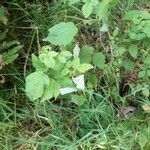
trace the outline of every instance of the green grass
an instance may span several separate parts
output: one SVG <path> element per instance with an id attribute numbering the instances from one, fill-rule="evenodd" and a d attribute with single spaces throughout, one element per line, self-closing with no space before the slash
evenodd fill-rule
<path id="1" fill-rule="evenodd" d="M 3 150 L 99 150 L 103 149 L 112 150 L 150 150 L 150 115 L 142 109 L 141 105 L 145 104 L 149 105 L 149 97 L 147 98 L 142 96 L 141 92 L 133 93 L 138 90 L 133 84 L 133 90 L 128 94 L 121 96 L 119 92 L 122 79 L 118 74 L 118 70 L 114 65 L 110 63 L 110 71 L 104 76 L 98 68 L 92 72 L 99 77 L 98 87 L 94 91 L 90 91 L 87 95 L 88 101 L 79 107 L 67 100 L 47 101 L 43 103 L 36 102 L 34 103 L 27 98 L 25 92 L 25 79 L 24 77 L 34 70 L 31 65 L 31 54 L 33 53 L 37 54 L 41 46 L 46 44 L 41 40 L 46 37 L 48 33 L 48 29 L 54 25 L 62 21 L 71 21 L 78 25 L 79 33 L 74 43 L 79 41 L 81 46 L 86 44 L 94 47 L 96 52 L 101 51 L 106 55 L 108 60 L 113 59 L 111 55 L 111 46 L 112 42 L 111 35 L 116 27 L 120 28 L 117 42 L 121 45 L 126 27 L 126 23 L 122 19 L 126 12 L 135 9 L 148 9 L 150 2 L 147 0 L 134 0 L 118 1 L 117 6 L 113 9 L 109 18 L 109 32 L 99 35 L 100 22 L 95 22 L 90 25 L 84 24 L 86 20 L 83 16 L 81 10 L 81 5 L 70 6 L 62 0 L 53 0 L 52 2 L 47 0 L 42 1 L 38 0 L 29 1 L 9 0 L 4 2 L 0 2 L 7 8 L 9 13 L 8 18 L 9 19 L 7 27 L 10 31 L 6 34 L 8 39 L 15 39 L 19 41 L 24 45 L 17 58 L 14 63 L 9 65 L 4 70 L 0 70 L 0 76 L 3 75 L 6 79 L 5 85 L 0 85 L 0 149 Z M 125 107 L 127 106 L 134 106 L 136 109 L 130 117 L 126 117 L 123 113 L 119 118 L 117 115 L 121 107 Z M 140 50 L 145 49 L 149 52 L 149 46 L 148 48 L 142 43 L 138 43 Z M 137 82 L 140 85 L 149 84 L 150 80 Z M 91 17 L 89 21 L 95 21 L 95 17 Z M 141 54 L 138 58 L 139 61 L 142 56 L 143 52 Z M 72 45 L 67 47 L 72 47 Z"/>

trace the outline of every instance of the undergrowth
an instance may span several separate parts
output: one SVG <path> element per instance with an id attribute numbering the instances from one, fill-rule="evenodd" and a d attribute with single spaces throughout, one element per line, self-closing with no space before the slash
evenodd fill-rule
<path id="1" fill-rule="evenodd" d="M 113 0 L 42 0 L 44 1 L 34 0 L 30 1 L 16 0 L 1 0 L 0 5 L 0 107 L 0 150 L 99 150 L 103 149 L 126 150 L 150 150 L 150 129 L 149 125 L 150 97 L 150 47 L 149 43 L 150 39 L 150 2 L 147 0 L 127 0 L 125 1 Z"/>

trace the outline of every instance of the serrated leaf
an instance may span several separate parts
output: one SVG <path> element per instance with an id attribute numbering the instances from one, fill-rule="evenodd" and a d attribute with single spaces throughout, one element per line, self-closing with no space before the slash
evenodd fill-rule
<path id="1" fill-rule="evenodd" d="M 80 73 L 84 73 L 89 70 L 93 68 L 94 67 L 90 64 L 84 63 L 82 64 L 80 64 L 77 69 Z"/>
<path id="2" fill-rule="evenodd" d="M 74 23 L 72 22 L 62 22 L 58 24 L 57 24 L 51 28 L 49 29 L 49 33 L 47 38 L 45 39 L 44 40 L 44 41 L 48 41 L 53 44 L 56 45 L 62 46 L 61 45 L 65 46 L 71 42 L 76 34 L 77 34 L 78 30 Z"/>
<path id="3" fill-rule="evenodd" d="M 106 58 L 104 54 L 100 52 L 96 52 L 98 53 L 95 53 L 93 59 L 94 65 L 98 67 L 99 68 L 103 69 L 105 66 L 105 60 Z"/>
<path id="4" fill-rule="evenodd" d="M 31 100 L 35 100 L 41 97 L 44 91 L 44 87 L 49 84 L 49 80 L 48 76 L 41 71 L 37 71 L 33 73 L 32 73 L 26 77 L 26 88 L 25 86 L 27 95 Z"/>
<path id="5" fill-rule="evenodd" d="M 92 6 L 92 2 L 87 2 L 83 5 L 82 10 L 82 12 L 85 18 L 88 18 L 92 12 L 93 8 Z"/>
<path id="6" fill-rule="evenodd" d="M 80 59 L 81 63 L 90 63 L 92 59 L 92 57 L 94 53 L 94 48 L 90 46 L 86 45 L 87 46 L 83 46 L 80 51 Z"/>

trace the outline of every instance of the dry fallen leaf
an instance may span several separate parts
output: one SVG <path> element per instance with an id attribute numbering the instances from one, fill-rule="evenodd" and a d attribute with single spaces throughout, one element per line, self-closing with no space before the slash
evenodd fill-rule
<path id="1" fill-rule="evenodd" d="M 142 107 L 144 111 L 150 111 L 150 106 L 148 105 L 143 105 Z"/>
<path id="2" fill-rule="evenodd" d="M 3 66 L 5 66 L 3 58 L 3 57 L 0 53 L 0 70 L 2 70 Z"/>
<path id="3" fill-rule="evenodd" d="M 135 110 L 136 108 L 132 106 L 128 106 L 126 107 L 120 107 L 118 111 L 117 117 L 125 116 L 127 118 L 131 117 L 131 116 Z"/>

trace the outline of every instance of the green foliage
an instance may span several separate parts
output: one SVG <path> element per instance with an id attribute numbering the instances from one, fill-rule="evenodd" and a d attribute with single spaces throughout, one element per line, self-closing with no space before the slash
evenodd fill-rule
<path id="1" fill-rule="evenodd" d="M 61 45 L 65 46 L 72 41 L 75 35 L 77 34 L 78 30 L 74 23 L 70 22 L 62 22 L 58 24 L 49 29 L 49 34 L 47 38 L 43 40 L 48 41 L 53 44 L 61 46 Z"/>
<path id="2" fill-rule="evenodd" d="M 100 52 L 96 52 L 98 53 L 95 53 L 93 59 L 94 65 L 101 69 L 102 69 L 106 66 L 105 65 L 106 60 L 104 59 L 106 59 L 104 54 Z"/>
<path id="3" fill-rule="evenodd" d="M 73 77 L 83 73 L 83 74 L 94 67 L 90 64 L 86 63 L 80 63 L 80 59 L 78 57 L 74 58 L 72 54 L 68 51 L 64 50 L 60 52 L 56 52 L 51 50 L 52 49 L 48 46 L 44 46 L 41 51 L 38 59 L 33 53 L 32 58 L 32 63 L 36 70 L 36 72 L 32 73 L 26 77 L 26 92 L 28 97 L 33 101 L 39 98 L 40 98 L 42 102 L 49 99 L 58 97 L 60 93 L 60 89 L 65 87 L 76 88 L 74 87 L 72 79 Z"/>
<path id="4" fill-rule="evenodd" d="M 132 10 L 134 11 L 131 11 L 127 13 L 126 14 L 124 18 L 124 19 L 129 21 L 131 22 L 131 26 L 128 32 L 129 37 L 133 40 L 141 40 L 145 38 L 149 38 L 150 36 L 149 27 L 150 29 L 150 14 L 146 11 L 136 10 Z"/>

